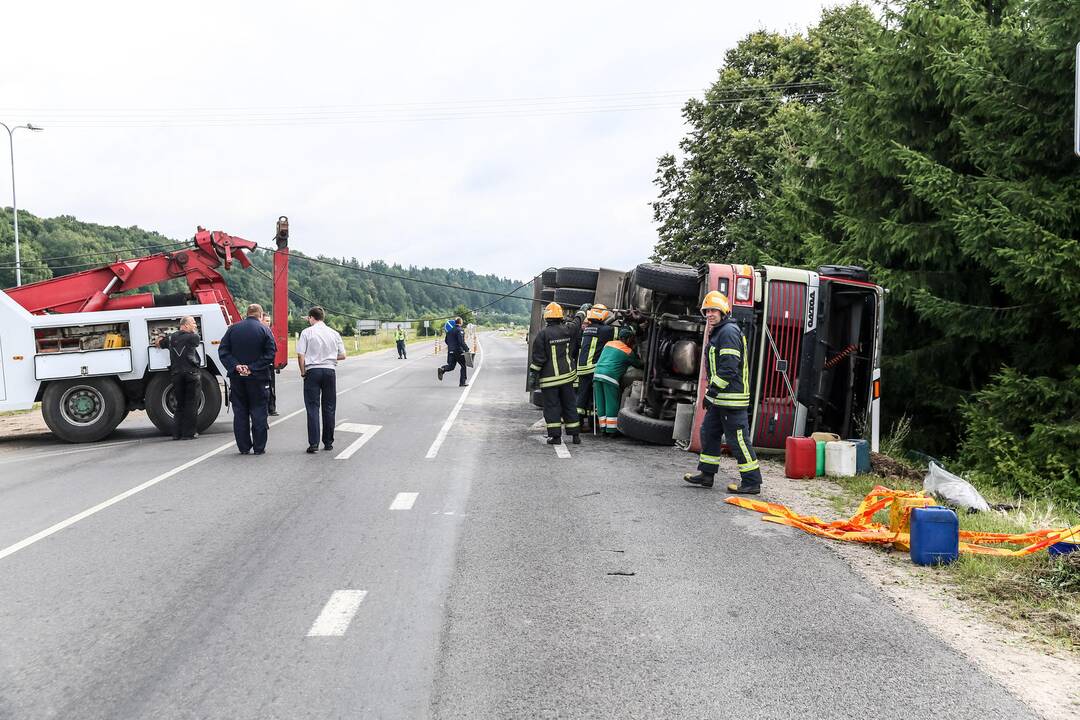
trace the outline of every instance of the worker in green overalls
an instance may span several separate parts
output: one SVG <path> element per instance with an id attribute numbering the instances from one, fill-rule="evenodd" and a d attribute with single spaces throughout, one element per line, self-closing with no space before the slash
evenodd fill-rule
<path id="1" fill-rule="evenodd" d="M 636 342 L 634 329 L 628 327 L 624 327 L 619 330 L 619 339 L 607 342 L 596 363 L 593 375 L 593 390 L 599 435 L 613 436 L 617 434 L 617 420 L 620 404 L 620 384 L 622 377 L 629 366 L 641 368 L 643 363 L 634 350 Z"/>

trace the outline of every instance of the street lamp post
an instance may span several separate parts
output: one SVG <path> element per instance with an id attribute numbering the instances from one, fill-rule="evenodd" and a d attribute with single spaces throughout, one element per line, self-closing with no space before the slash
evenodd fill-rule
<path id="1" fill-rule="evenodd" d="M 22 128 L 32 131 L 40 131 L 44 129 L 33 125 L 32 123 L 11 127 L 1 121 L 0 124 L 7 132 L 9 136 L 9 146 L 11 165 L 12 187 L 12 195 L 14 222 L 15 254 L 16 282 L 16 286 L 21 286 L 21 268 L 18 217 L 16 198 L 15 177 L 15 167 L 13 143 L 13 137 L 14 131 Z"/>

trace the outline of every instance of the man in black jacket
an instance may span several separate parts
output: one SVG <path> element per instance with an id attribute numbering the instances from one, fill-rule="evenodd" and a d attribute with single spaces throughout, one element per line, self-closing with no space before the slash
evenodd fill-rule
<path id="1" fill-rule="evenodd" d="M 447 365 L 438 368 L 438 380 L 442 380 L 445 373 L 453 370 L 456 364 L 460 366 L 459 386 L 463 387 L 467 386 L 467 368 L 465 362 L 465 354 L 468 350 L 461 317 L 456 317 L 453 327 L 447 330 L 445 339 L 447 348 Z"/>
<path id="2" fill-rule="evenodd" d="M 248 306 L 246 319 L 229 327 L 226 331 L 219 346 L 219 356 L 228 373 L 231 384 L 230 396 L 234 415 L 233 426 L 237 446 L 241 454 L 247 454 L 252 451 L 259 456 L 265 452 L 268 430 L 267 418 L 270 375 L 276 351 L 276 345 L 271 332 L 261 321 L 263 311 L 260 305 L 252 304 Z"/>
<path id="3" fill-rule="evenodd" d="M 158 344 L 160 348 L 169 350 L 173 394 L 176 402 L 174 417 L 173 440 L 198 438 L 197 427 L 197 409 L 200 389 L 201 359 L 198 350 L 202 342 L 194 318 L 190 316 L 186 316 L 181 319 L 178 331 L 161 338 Z"/>

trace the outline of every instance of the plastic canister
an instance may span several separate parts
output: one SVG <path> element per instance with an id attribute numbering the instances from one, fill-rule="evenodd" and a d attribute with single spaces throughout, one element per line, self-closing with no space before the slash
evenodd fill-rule
<path id="1" fill-rule="evenodd" d="M 856 448 L 856 470 L 859 475 L 871 472 L 870 450 L 870 446 L 868 441 L 864 439 L 850 439 L 847 441 L 854 444 Z"/>
<path id="2" fill-rule="evenodd" d="M 1048 552 L 1050 556 L 1056 556 L 1065 555 L 1080 550 L 1080 543 L 1076 543 L 1068 541 L 1063 541 L 1054 544 L 1048 547 Z"/>
<path id="3" fill-rule="evenodd" d="M 951 509 L 940 507 L 925 507 L 911 510 L 911 529 L 910 556 L 914 564 L 923 565 L 946 564 L 956 561 L 959 554 L 959 529 L 957 516 Z"/>
<path id="4" fill-rule="evenodd" d="M 826 432 L 813 432 L 810 437 L 817 441 L 831 442 L 840 440 L 840 436 L 838 434 Z"/>
<path id="5" fill-rule="evenodd" d="M 852 477 L 856 475 L 856 450 L 854 444 L 844 441 L 835 441 L 826 443 L 825 474 L 829 476 Z"/>
<path id="6" fill-rule="evenodd" d="M 817 476 L 825 476 L 825 459 L 826 441 L 816 440 L 816 472 Z"/>
<path id="7" fill-rule="evenodd" d="M 816 442 L 811 438 L 789 437 L 785 440 L 785 476 L 789 478 L 813 478 L 816 474 Z"/>

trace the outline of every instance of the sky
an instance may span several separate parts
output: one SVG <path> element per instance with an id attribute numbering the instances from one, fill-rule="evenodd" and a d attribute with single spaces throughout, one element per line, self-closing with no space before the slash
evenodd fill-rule
<path id="1" fill-rule="evenodd" d="M 713 81 L 727 49 L 758 28 L 795 32 L 816 21 L 825 2 L 810 0 L 619 2 L 244 2 L 63 2 L 7 3 L 0 18 L 6 29 L 0 48 L 0 122 L 44 126 L 44 133 L 14 133 L 18 206 L 39 216 L 72 215 L 89 222 L 155 230 L 175 239 L 191 238 L 198 224 L 269 245 L 278 215 L 290 216 L 292 247 L 303 252 L 422 266 L 457 267 L 524 280 L 550 266 L 629 268 L 648 260 L 657 236 L 651 206 L 657 157 L 675 150 L 685 131 L 679 108 Z M 0 171 L 0 205 L 11 206 L 10 166 Z"/>

